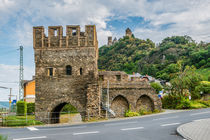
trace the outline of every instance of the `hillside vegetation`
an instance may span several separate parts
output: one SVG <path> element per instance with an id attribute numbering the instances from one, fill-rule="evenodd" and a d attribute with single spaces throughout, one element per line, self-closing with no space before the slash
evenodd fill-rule
<path id="1" fill-rule="evenodd" d="M 114 44 L 110 46 L 103 46 L 99 48 L 99 69 L 104 70 L 113 70 L 113 71 L 117 70 L 124 71 L 129 74 L 133 72 L 137 72 L 143 74 L 147 74 L 153 76 L 157 78 L 163 79 L 168 81 L 173 78 L 174 73 L 178 72 L 179 68 L 179 63 L 182 63 L 184 69 L 187 65 L 191 66 L 193 65 L 197 68 L 197 72 L 204 75 L 206 81 L 208 79 L 210 63 L 210 44 L 202 42 L 196 43 L 191 37 L 187 36 L 174 36 L 165 38 L 160 44 L 155 46 L 155 43 L 148 39 L 146 40 L 142 40 L 134 37 L 128 37 L 126 36 L 118 40 L 119 41 Z"/>

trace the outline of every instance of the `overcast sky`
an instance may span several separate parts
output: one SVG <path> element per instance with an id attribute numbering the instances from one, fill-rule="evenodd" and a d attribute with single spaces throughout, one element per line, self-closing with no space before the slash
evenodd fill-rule
<path id="1" fill-rule="evenodd" d="M 111 35 L 118 38 L 123 36 L 126 28 L 130 27 L 136 37 L 143 39 L 149 38 L 157 43 L 168 36 L 179 35 L 188 35 L 198 42 L 202 41 L 209 42 L 210 40 L 210 0 L 0 0 L 0 86 L 13 87 L 13 94 L 18 94 L 18 84 L 19 66 L 19 55 L 18 46 L 23 45 L 24 47 L 24 79 L 31 79 L 34 72 L 34 62 L 32 28 L 34 26 L 43 26 L 47 29 L 47 26 L 58 25 L 66 26 L 67 25 L 81 25 L 82 30 L 84 30 L 84 25 L 89 24 L 94 24 L 96 25 L 99 44 L 99 47 L 107 43 L 107 36 Z M 9 90 L 0 89 L 0 100 L 8 100 Z"/>

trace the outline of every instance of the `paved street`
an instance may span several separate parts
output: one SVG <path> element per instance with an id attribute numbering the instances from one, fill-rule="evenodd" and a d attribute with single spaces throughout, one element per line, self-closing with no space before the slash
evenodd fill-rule
<path id="1" fill-rule="evenodd" d="M 25 140 L 30 139 L 37 140 L 35 139 L 42 140 L 40 139 L 47 140 L 118 140 L 116 139 L 125 140 L 184 140 L 181 136 L 177 135 L 176 131 L 177 127 L 183 124 L 187 123 L 201 119 L 210 118 L 210 108 L 206 109 L 192 110 L 166 114 L 167 113 L 161 114 L 136 118 L 114 121 L 95 123 L 91 123 L 79 125 L 66 126 L 52 127 L 37 127 L 15 128 L 0 128 L 0 134 L 8 135 L 10 140 Z"/>

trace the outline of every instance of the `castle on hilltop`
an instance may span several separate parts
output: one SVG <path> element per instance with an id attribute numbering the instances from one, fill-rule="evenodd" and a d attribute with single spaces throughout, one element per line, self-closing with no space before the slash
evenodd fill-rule
<path id="1" fill-rule="evenodd" d="M 43 26 L 33 27 L 33 42 L 35 61 L 35 90 L 36 94 L 35 103 L 35 115 L 37 120 L 44 122 L 49 122 L 49 119 L 45 119 L 50 117 L 50 123 L 58 123 L 60 112 L 66 104 L 70 104 L 77 108 L 83 119 L 90 117 L 99 118 L 104 117 L 104 110 L 108 111 L 112 117 L 120 117 L 124 116 L 125 111 L 129 109 L 133 111 L 138 111 L 141 109 L 152 111 L 156 109 L 161 111 L 161 102 L 155 93 L 155 91 L 148 83 L 137 78 L 130 79 L 126 73 L 118 71 L 98 71 L 98 45 L 96 27 L 93 25 L 85 25 L 85 32 L 80 32 L 80 26 L 66 26 L 66 36 L 63 36 L 63 30 L 62 26 L 48 26 L 48 37 L 45 35 Z M 126 29 L 126 35 L 130 36 L 132 32 Z"/>
<path id="2" fill-rule="evenodd" d="M 107 46 L 110 46 L 114 44 L 118 41 L 116 37 L 115 36 L 114 40 L 112 40 L 112 36 L 108 36 L 108 39 Z M 131 28 L 127 28 L 125 31 L 125 36 L 132 37 L 133 34 L 131 30 L 129 29 Z"/>

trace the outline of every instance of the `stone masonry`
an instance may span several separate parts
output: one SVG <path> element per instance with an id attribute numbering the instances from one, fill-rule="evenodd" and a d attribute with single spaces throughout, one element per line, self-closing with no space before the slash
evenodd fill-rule
<path id="1" fill-rule="evenodd" d="M 129 79 L 128 75 L 124 72 L 118 71 L 100 71 L 99 74 L 99 80 L 101 85 L 104 92 L 105 93 L 101 93 L 102 95 L 107 93 L 107 87 L 109 87 L 109 99 L 110 107 L 115 113 L 117 117 L 121 117 L 124 116 L 125 110 L 126 110 L 130 107 L 131 111 L 137 111 L 137 112 L 141 109 L 143 109 L 149 111 L 157 110 L 161 110 L 162 105 L 160 100 L 155 93 L 155 91 L 149 84 L 149 83 L 144 80 L 142 80 L 138 78 Z"/>
<path id="2" fill-rule="evenodd" d="M 102 96 L 102 89 L 107 89 L 107 80 L 110 80 L 110 108 L 116 112 L 122 112 L 128 109 L 128 105 L 130 104 L 132 110 L 136 110 L 140 106 L 150 106 L 146 108 L 161 109 L 161 103 L 154 91 L 148 84 L 138 80 L 130 81 L 129 82 L 128 75 L 123 72 L 98 72 L 98 68 L 97 64 L 98 58 L 98 45 L 96 29 L 95 25 L 85 25 L 85 32 L 80 32 L 80 26 L 66 26 L 66 36 L 63 36 L 63 30 L 62 26 L 52 26 L 48 27 L 48 38 L 44 33 L 44 27 L 41 26 L 33 28 L 33 42 L 35 58 L 35 64 L 36 68 L 35 72 L 36 76 L 36 87 L 35 112 L 36 119 L 43 122 L 58 123 L 59 121 L 59 113 L 65 104 L 71 104 L 77 108 L 83 118 L 83 119 L 87 118 L 87 114 L 95 118 L 101 117 L 102 104 L 101 94 Z M 121 110 L 119 105 L 123 104 L 124 108 Z M 144 95 L 144 99 L 140 97 Z"/>

